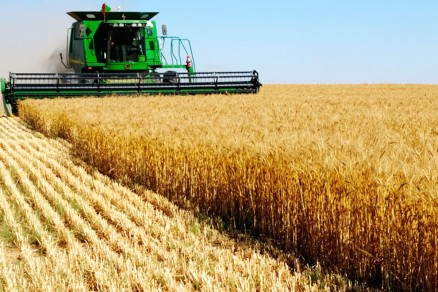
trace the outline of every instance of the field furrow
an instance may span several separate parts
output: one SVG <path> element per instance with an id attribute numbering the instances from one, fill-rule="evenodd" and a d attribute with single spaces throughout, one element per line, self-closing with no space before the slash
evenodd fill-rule
<path id="1" fill-rule="evenodd" d="M 2 269 L 6 271 L 1 275 L 21 274 L 19 282 L 24 282 L 28 280 L 28 277 L 25 275 L 24 270 L 31 272 L 36 272 L 35 265 L 33 259 L 33 250 L 28 242 L 27 238 L 20 224 L 16 222 L 14 215 L 13 209 L 7 200 L 5 196 L 5 192 L 1 191 L 0 194 L 0 206 L 2 213 L 4 217 L 4 221 L 13 234 L 13 238 L 11 244 L 14 244 L 14 246 L 8 246 L 9 251 L 7 252 L 3 249 L 4 245 L 2 243 L 2 256 L 5 260 L 5 262 L 2 262 Z M 12 249 L 16 253 L 20 253 L 22 260 L 22 265 L 19 271 L 16 271 L 16 266 L 15 264 L 7 266 L 6 263 L 10 262 L 6 258 L 6 253 L 10 254 Z M 14 277 L 6 277 L 9 279 L 4 279 L 8 286 L 12 285 L 16 287 L 17 284 L 14 280 Z M 5 173 L 0 173 L 4 178 Z M 11 283 L 15 282 L 14 284 Z"/>
<path id="2" fill-rule="evenodd" d="M 9 264 L 7 257 L 11 249 L 7 247 L 0 241 L 0 290 L 5 291 L 18 291 L 17 277 L 13 275 L 18 273 L 17 269 L 14 270 L 14 266 Z M 3 193 L 0 189 L 0 201 L 3 196 Z M 22 274 L 20 278 L 24 278 Z"/>
<path id="3" fill-rule="evenodd" d="M 43 169 L 39 168 L 32 168 L 32 159 L 25 160 L 15 151 L 5 152 L 0 148 L 0 157 L 4 158 L 9 169 L 15 169 L 16 175 L 16 184 L 21 187 L 20 191 L 10 178 L 7 185 L 14 196 L 16 203 L 22 210 L 21 212 L 29 225 L 33 237 L 32 241 L 41 254 L 46 255 L 40 259 L 49 259 L 53 271 L 53 275 L 60 275 L 68 277 L 69 272 L 72 267 L 67 264 L 80 260 L 83 264 L 81 268 L 76 270 L 83 272 L 87 270 L 92 270 L 96 265 L 96 261 L 90 261 L 90 257 L 81 246 L 81 241 L 77 239 L 75 234 L 65 226 L 59 214 L 51 206 L 59 207 L 60 202 L 58 197 L 52 198 L 48 197 L 50 193 L 40 191 L 36 184 L 42 183 L 44 188 L 45 178 L 38 177 L 38 173 Z M 73 255 L 77 259 L 65 258 L 65 248 L 75 251 L 69 255 Z M 3 140 L 0 145 L 10 150 L 14 150 L 14 145 L 3 145 Z M 54 279 L 51 286 L 61 283 L 60 279 Z M 74 283 L 69 283 L 75 287 L 80 287 L 82 284 Z M 35 174 L 33 181 L 26 174 Z M 45 229 L 51 226 L 53 234 Z M 41 219 L 35 215 L 40 213 Z M 7 169 L 0 164 L 3 170 Z M 58 248 L 57 245 L 61 245 L 62 249 Z M 3 179 L 9 179 L 5 175 Z M 73 282 L 79 280 L 73 278 Z"/>
<path id="4" fill-rule="evenodd" d="M 124 237 L 116 232 L 87 202 L 82 199 L 82 196 L 92 194 L 91 190 L 82 190 L 82 192 L 76 192 L 68 187 L 52 172 L 44 159 L 49 156 L 48 153 L 42 153 L 42 160 L 36 159 L 33 155 L 35 149 L 23 150 L 20 142 L 4 146 L 9 150 L 4 156 L 11 162 L 10 166 L 20 170 L 20 173 L 38 173 L 34 179 L 34 183 L 38 184 L 45 197 L 35 199 L 35 205 L 40 200 L 46 199 L 59 208 L 61 208 L 65 218 L 69 223 L 69 228 L 72 228 L 79 240 L 93 246 L 94 254 L 100 255 L 97 260 L 110 259 L 108 264 L 120 270 L 127 264 L 132 267 L 137 267 L 138 263 L 131 264 L 129 260 L 125 260 L 125 256 L 129 258 L 134 257 L 137 261 L 141 262 L 141 256 L 137 252 L 130 244 L 125 242 Z M 28 183 L 29 188 L 26 193 L 34 194 L 39 192 L 31 188 L 32 184 Z M 30 180 L 21 174 L 21 181 L 26 182 Z M 137 270 L 132 268 L 132 274 L 136 275 Z M 32 210 L 27 210 L 26 214 L 32 214 Z M 51 221 L 51 216 L 46 218 Z M 112 277 L 108 275 L 108 279 Z"/>
<path id="5" fill-rule="evenodd" d="M 59 166 L 57 162 L 45 155 L 39 157 L 35 153 L 35 149 L 31 149 L 23 144 L 18 144 L 14 145 L 9 145 L 12 151 L 8 155 L 12 155 L 15 160 L 20 161 L 24 164 L 31 160 L 35 168 L 40 169 L 40 174 L 48 181 L 52 181 L 52 186 L 45 186 L 47 194 L 51 193 L 53 202 L 60 203 L 56 193 L 61 195 L 68 203 L 64 202 L 63 206 L 72 205 L 78 205 L 80 209 L 81 214 L 72 215 L 76 218 L 80 216 L 90 224 L 93 224 L 92 228 L 96 234 L 95 237 L 91 235 L 84 240 L 90 241 L 95 245 L 102 246 L 102 242 L 95 241 L 96 238 L 104 238 L 108 247 L 118 254 L 122 254 L 135 261 L 135 265 L 143 266 L 147 264 L 144 257 L 140 252 L 141 249 L 149 252 L 153 250 L 162 257 L 166 257 L 165 252 L 151 237 L 146 235 L 143 228 L 139 227 L 127 218 L 125 214 L 119 211 L 101 195 L 115 192 L 107 188 L 103 188 L 103 191 L 99 191 L 98 187 L 88 187 L 84 185 L 81 179 L 72 174 L 70 170 Z M 77 223 L 82 227 L 86 223 Z M 115 194 L 112 195 L 115 202 Z M 15 155 L 19 153 L 22 157 Z M 45 161 L 43 165 L 41 161 Z"/>
<path id="6" fill-rule="evenodd" d="M 57 247 L 52 235 L 46 229 L 42 222 L 36 215 L 40 210 L 34 209 L 26 202 L 25 197 L 26 193 L 19 191 L 12 181 L 11 177 L 6 174 L 7 172 L 5 165 L 0 162 L 0 171 L 9 192 L 9 203 L 6 199 L 6 195 L 1 198 L 1 207 L 7 219 L 6 221 L 15 235 L 16 240 L 15 244 L 25 260 L 25 266 L 13 264 L 15 274 L 21 272 L 24 276 L 22 280 L 28 278 L 30 285 L 39 285 L 44 279 L 44 290 L 62 286 L 63 281 L 74 280 L 69 283 L 72 287 L 81 287 L 83 283 L 79 283 L 73 279 L 68 279 L 69 270 L 66 262 L 65 253 Z M 41 272 L 48 269 L 53 272 L 49 275 L 42 275 Z M 15 218 L 24 218 L 25 225 L 19 223 Z"/>

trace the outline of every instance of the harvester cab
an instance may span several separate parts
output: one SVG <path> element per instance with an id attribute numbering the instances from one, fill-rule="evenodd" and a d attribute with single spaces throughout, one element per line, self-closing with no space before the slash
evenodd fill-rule
<path id="1" fill-rule="evenodd" d="M 196 72 L 194 56 L 189 39 L 167 36 L 167 27 L 163 26 L 163 34 L 159 36 L 156 22 L 152 19 L 158 12 L 111 12 L 102 6 L 102 11 L 69 12 L 68 15 L 76 20 L 68 30 L 68 39 L 66 49 L 66 65 L 70 73 L 9 73 L 9 80 L 0 78 L 2 107 L 0 105 L 0 116 L 2 109 L 9 115 L 17 112 L 17 101 L 27 98 L 65 97 L 117 95 L 178 94 L 249 93 L 257 93 L 261 85 L 258 74 L 255 70 L 232 72 Z"/>
<path id="2" fill-rule="evenodd" d="M 68 31 L 67 56 L 68 63 L 66 67 L 74 69 L 74 73 L 117 72 L 153 72 L 160 68 L 181 69 L 190 73 L 194 72 L 193 61 L 189 67 L 182 56 L 192 59 L 193 54 L 189 40 L 176 37 L 158 36 L 156 22 L 151 20 L 158 12 L 110 12 L 103 14 L 99 12 L 68 12 L 76 21 Z M 164 46 L 170 42 L 170 56 L 165 57 Z"/>

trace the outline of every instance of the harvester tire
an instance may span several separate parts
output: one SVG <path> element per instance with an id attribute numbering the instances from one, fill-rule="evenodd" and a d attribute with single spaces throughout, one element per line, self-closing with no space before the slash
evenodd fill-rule
<path id="1" fill-rule="evenodd" d="M 163 75 L 163 83 L 172 84 L 177 84 L 178 82 L 178 75 L 176 71 L 166 71 Z"/>
<path id="2" fill-rule="evenodd" d="M 160 74 L 157 72 L 154 71 L 149 74 L 149 75 L 152 82 L 153 83 L 162 83 L 162 80 Z"/>

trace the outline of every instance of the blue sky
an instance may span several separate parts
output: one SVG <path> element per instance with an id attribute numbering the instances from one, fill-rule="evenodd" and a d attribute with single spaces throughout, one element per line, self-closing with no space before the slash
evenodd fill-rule
<path id="1" fill-rule="evenodd" d="M 65 51 L 67 29 L 74 20 L 65 13 L 69 11 L 88 11 L 99 10 L 104 1 L 115 10 L 119 5 L 123 11 L 156 11 L 160 13 L 155 19 L 159 25 L 166 24 L 170 35 L 183 37 L 191 40 L 198 71 L 258 70 L 262 83 L 438 83 L 438 1 L 376 0 L 332 1 L 314 0 L 244 1 L 240 0 L 204 1 L 199 0 L 187 1 L 168 0 L 164 1 L 114 0 L 109 1 L 63 0 L 16 1 L 0 0 L 0 77 L 7 77 L 9 72 L 42 72 L 53 71 L 59 64 L 59 52 Z"/>

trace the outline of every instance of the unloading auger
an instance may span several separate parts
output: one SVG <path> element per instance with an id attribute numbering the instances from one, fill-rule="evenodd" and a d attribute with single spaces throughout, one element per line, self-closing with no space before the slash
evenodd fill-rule
<path id="1" fill-rule="evenodd" d="M 157 35 L 157 23 L 151 19 L 159 13 L 155 12 L 113 12 L 104 4 L 101 11 L 93 12 L 72 12 L 66 13 L 76 20 L 68 30 L 66 53 L 66 64 L 61 53 L 61 61 L 72 73 L 10 73 L 8 80 L 0 79 L 3 107 L 0 106 L 0 115 L 3 109 L 9 116 L 17 111 L 17 100 L 28 98 L 67 97 L 140 94 L 202 94 L 225 93 L 257 93 L 261 85 L 258 72 L 254 70 L 237 72 L 196 72 L 192 48 L 189 40 L 177 37 L 167 36 L 167 27 L 162 25 L 162 36 Z"/>

